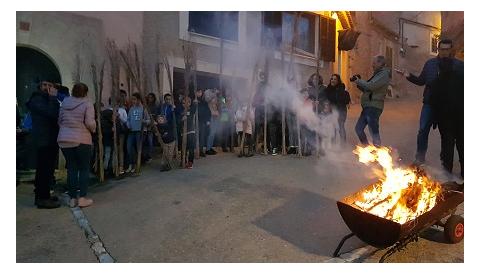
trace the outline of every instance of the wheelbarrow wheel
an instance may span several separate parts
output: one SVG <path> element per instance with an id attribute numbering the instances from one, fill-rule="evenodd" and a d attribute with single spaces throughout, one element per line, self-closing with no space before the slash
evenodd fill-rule
<path id="1" fill-rule="evenodd" d="M 463 240 L 464 236 L 464 218 L 461 216 L 457 215 L 453 215 L 448 218 L 448 219 L 445 224 L 444 229 L 444 233 L 446 240 L 452 243 L 457 243 Z"/>

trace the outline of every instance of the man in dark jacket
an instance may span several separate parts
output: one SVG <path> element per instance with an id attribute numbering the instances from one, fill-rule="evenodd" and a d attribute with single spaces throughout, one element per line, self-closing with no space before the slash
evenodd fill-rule
<path id="1" fill-rule="evenodd" d="M 206 155 L 204 149 L 207 145 L 207 137 L 209 133 L 209 129 L 211 118 L 211 112 L 207 102 L 205 100 L 203 95 L 203 91 L 199 89 L 195 93 L 195 98 L 193 102 L 192 108 L 196 111 L 198 110 L 198 122 L 199 136 L 200 156 L 205 157 Z"/>
<path id="2" fill-rule="evenodd" d="M 60 206 L 58 198 L 50 196 L 50 190 L 49 186 L 54 177 L 56 158 L 58 151 L 58 147 L 57 140 L 59 128 L 58 126 L 59 102 L 57 98 L 57 90 L 50 81 L 42 81 L 39 86 L 39 90 L 33 93 L 26 105 L 31 113 L 32 121 L 32 135 L 37 155 L 35 181 L 35 204 L 39 208 L 56 208 Z"/>
<path id="3" fill-rule="evenodd" d="M 398 70 L 399 73 L 403 73 L 407 80 L 418 86 L 425 86 L 423 96 L 423 104 L 420 116 L 419 130 L 417 136 L 417 149 L 415 163 L 419 165 L 424 163 L 428 145 L 428 138 L 430 129 L 433 124 L 433 113 L 431 97 L 433 92 L 432 85 L 438 77 L 439 69 L 438 69 L 441 58 L 451 57 L 453 44 L 451 40 L 440 40 L 438 47 L 438 56 L 427 61 L 424 66 L 420 75 L 416 76 L 405 70 Z M 453 66 L 458 66 L 461 61 L 453 58 Z"/>
<path id="4" fill-rule="evenodd" d="M 452 173 L 454 156 L 454 148 L 456 146 L 461 166 L 461 175 L 463 179 L 464 169 L 463 157 L 464 153 L 464 79 L 463 62 L 454 59 L 449 57 L 444 57 L 439 59 L 438 66 L 438 78 L 433 82 L 432 87 L 433 92 L 431 96 L 431 102 L 433 109 L 433 119 L 438 125 L 441 137 L 441 159 L 442 165 L 447 172 Z"/>

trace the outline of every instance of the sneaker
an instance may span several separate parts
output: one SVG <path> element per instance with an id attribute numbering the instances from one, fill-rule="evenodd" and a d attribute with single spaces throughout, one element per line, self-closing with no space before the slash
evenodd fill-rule
<path id="1" fill-rule="evenodd" d="M 163 172 L 170 171 L 171 169 L 171 168 L 167 166 L 163 166 L 160 171 Z"/>
<path id="2" fill-rule="evenodd" d="M 193 163 L 192 162 L 188 162 L 185 167 L 187 169 L 192 169 L 193 167 Z"/>
<path id="3" fill-rule="evenodd" d="M 216 155 L 217 153 L 215 150 L 211 149 L 207 151 L 206 154 L 209 155 Z"/>
<path id="4" fill-rule="evenodd" d="M 274 148 L 272 150 L 272 156 L 276 156 L 277 154 L 277 150 L 278 149 Z"/>
<path id="5" fill-rule="evenodd" d="M 36 202 L 37 208 L 42 209 L 52 209 L 60 207 L 60 203 L 58 201 L 54 201 L 49 199 L 38 199 Z"/>
<path id="6" fill-rule="evenodd" d="M 148 158 L 146 161 L 147 164 L 152 162 L 152 158 Z"/>
<path id="7" fill-rule="evenodd" d="M 81 196 L 78 200 L 78 206 L 82 208 L 90 206 L 93 204 L 93 200 L 88 198 L 82 197 Z"/>
<path id="8" fill-rule="evenodd" d="M 134 171 L 134 168 L 133 170 L 132 165 L 129 165 L 127 169 L 126 171 L 125 169 L 125 173 L 130 173 Z"/>

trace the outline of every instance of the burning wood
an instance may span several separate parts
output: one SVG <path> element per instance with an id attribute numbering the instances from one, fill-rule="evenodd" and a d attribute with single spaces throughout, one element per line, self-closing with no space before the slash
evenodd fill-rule
<path id="1" fill-rule="evenodd" d="M 362 147 L 358 146 L 353 152 L 359 156 L 359 161 L 365 164 L 378 163 L 382 168 L 382 176 L 379 183 L 375 185 L 370 189 L 364 190 L 359 197 L 353 204 L 365 212 L 403 224 L 421 215 L 430 210 L 434 207 L 441 192 L 441 187 L 439 183 L 429 178 L 425 171 L 419 168 L 406 168 L 394 166 L 389 148 L 372 146 Z"/>

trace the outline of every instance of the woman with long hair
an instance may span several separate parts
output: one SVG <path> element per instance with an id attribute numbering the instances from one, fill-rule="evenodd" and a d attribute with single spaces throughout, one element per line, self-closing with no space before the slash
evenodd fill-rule
<path id="1" fill-rule="evenodd" d="M 339 130 L 340 140 L 344 143 L 346 142 L 346 138 L 345 123 L 347 116 L 347 107 L 351 101 L 350 96 L 348 92 L 345 88 L 345 86 L 341 80 L 340 75 L 334 74 L 330 77 L 330 81 L 325 91 L 327 99 L 334 108 L 338 111 L 339 115 L 338 121 L 339 125 Z"/>
<path id="2" fill-rule="evenodd" d="M 89 166 L 92 147 L 92 135 L 96 130 L 96 124 L 93 104 L 87 96 L 88 92 L 88 88 L 86 84 L 82 83 L 76 83 L 72 90 L 72 96 L 66 97 L 61 106 L 59 114 L 59 132 L 57 140 L 66 160 L 67 172 L 67 180 L 70 198 L 70 206 L 89 207 L 93 202 L 93 200 L 86 198 L 89 179 Z M 81 191 L 77 192 L 78 188 Z"/>

